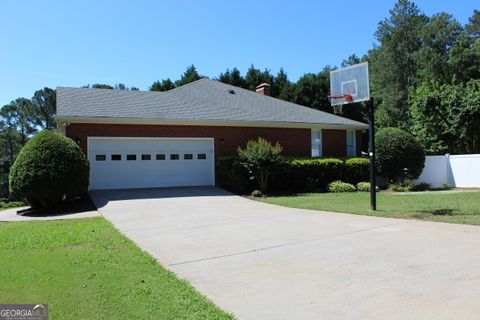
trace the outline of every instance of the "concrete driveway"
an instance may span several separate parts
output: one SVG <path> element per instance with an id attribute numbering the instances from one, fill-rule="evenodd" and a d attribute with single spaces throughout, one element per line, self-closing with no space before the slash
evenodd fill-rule
<path id="1" fill-rule="evenodd" d="M 124 190 L 92 192 L 92 197 L 100 212 L 127 236 L 158 259 L 161 264 L 184 278 L 223 309 L 242 319 L 436 319 L 480 319 L 480 227 L 349 215 L 280 207 L 253 201 L 236 196 L 219 189 L 199 188 Z"/>

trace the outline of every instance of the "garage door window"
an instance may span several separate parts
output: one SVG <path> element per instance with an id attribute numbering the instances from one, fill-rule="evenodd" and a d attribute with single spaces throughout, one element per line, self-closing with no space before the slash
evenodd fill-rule
<path id="1" fill-rule="evenodd" d="M 184 154 L 184 159 L 187 160 L 192 160 L 193 158 L 193 154 Z"/>
<path id="2" fill-rule="evenodd" d="M 128 154 L 126 159 L 128 160 L 126 161 L 132 161 L 136 160 L 136 155 L 134 154 Z"/>
<path id="3" fill-rule="evenodd" d="M 165 160 L 165 154 L 156 154 L 156 160 Z"/>
<path id="4" fill-rule="evenodd" d="M 106 159 L 106 155 L 96 155 L 95 160 L 98 161 L 105 161 Z"/>
<path id="5" fill-rule="evenodd" d="M 205 160 L 206 158 L 206 154 L 204 153 L 199 153 L 201 154 L 197 154 L 197 159 L 201 160 Z"/>
<path id="6" fill-rule="evenodd" d="M 121 159 L 121 155 L 119 154 L 115 154 L 111 155 L 111 160 L 114 161 L 120 161 Z"/>
<path id="7" fill-rule="evenodd" d="M 170 160 L 178 160 L 180 159 L 179 154 L 170 154 Z"/>
<path id="8" fill-rule="evenodd" d="M 142 154 L 141 159 L 144 160 L 151 160 L 151 155 L 149 154 Z"/>

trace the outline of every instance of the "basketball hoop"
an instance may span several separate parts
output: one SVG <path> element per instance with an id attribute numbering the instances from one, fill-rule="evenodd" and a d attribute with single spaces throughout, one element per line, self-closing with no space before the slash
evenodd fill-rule
<path id="1" fill-rule="evenodd" d="M 334 111 L 334 114 L 343 114 L 343 106 L 344 104 L 348 104 L 353 102 L 353 98 L 352 95 L 348 94 L 341 94 L 337 95 L 329 95 L 328 98 L 330 101 Z"/>

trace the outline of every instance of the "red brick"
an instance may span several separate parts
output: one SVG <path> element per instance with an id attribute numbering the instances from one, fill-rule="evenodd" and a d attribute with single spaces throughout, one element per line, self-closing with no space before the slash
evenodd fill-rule
<path id="1" fill-rule="evenodd" d="M 74 139 L 79 138 L 82 150 L 87 153 L 87 136 L 122 137 L 213 137 L 215 145 L 215 155 L 219 156 L 236 154 L 238 146 L 244 146 L 248 140 L 256 139 L 260 137 L 264 138 L 274 143 L 278 141 L 283 146 L 283 155 L 296 156 L 311 156 L 311 138 L 310 129 L 282 128 L 237 127 L 215 126 L 183 126 L 161 125 L 143 125 L 97 124 L 74 123 L 67 126 L 66 135 Z M 222 138 L 224 143 L 220 144 Z"/>

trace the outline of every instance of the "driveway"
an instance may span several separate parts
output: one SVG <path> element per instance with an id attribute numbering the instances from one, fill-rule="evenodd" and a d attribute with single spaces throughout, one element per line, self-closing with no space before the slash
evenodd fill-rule
<path id="1" fill-rule="evenodd" d="M 92 192 L 92 197 L 100 212 L 123 233 L 156 258 L 161 264 L 184 278 L 223 309 L 242 319 L 316 319 L 480 319 L 480 227 L 371 217 L 287 208 L 248 200 L 213 187 L 185 188 L 101 191 Z"/>

